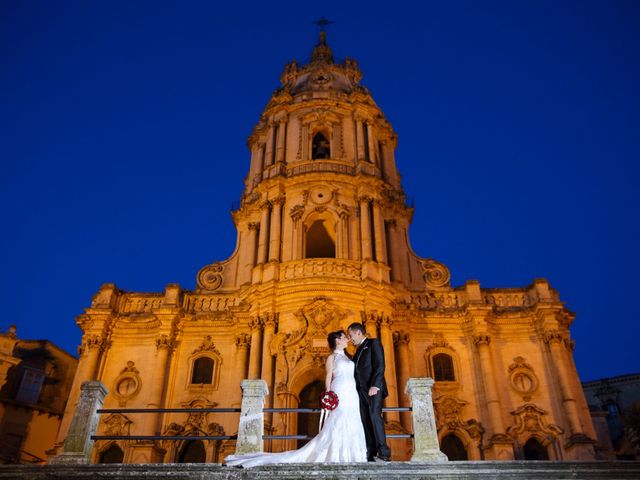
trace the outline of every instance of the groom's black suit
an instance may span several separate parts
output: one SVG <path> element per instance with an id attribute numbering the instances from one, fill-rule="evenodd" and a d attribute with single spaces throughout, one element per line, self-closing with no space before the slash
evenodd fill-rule
<path id="1" fill-rule="evenodd" d="M 377 455 L 383 457 L 390 457 L 390 450 L 386 442 L 382 412 L 382 400 L 388 395 L 386 383 L 384 376 L 385 364 L 383 347 L 378 339 L 365 338 L 358 347 L 354 356 L 355 368 L 354 374 L 360 401 L 360 411 L 367 444 L 367 454 L 369 461 Z M 380 390 L 373 397 L 368 394 L 370 387 L 376 387 Z"/>

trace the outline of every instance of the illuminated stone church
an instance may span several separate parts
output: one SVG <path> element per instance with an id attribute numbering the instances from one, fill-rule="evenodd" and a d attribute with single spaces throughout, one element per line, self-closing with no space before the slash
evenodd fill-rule
<path id="1" fill-rule="evenodd" d="M 104 408 L 240 407 L 242 379 L 264 379 L 269 386 L 268 407 L 317 407 L 318 392 L 323 388 L 327 333 L 362 320 L 370 336 L 381 338 L 386 358 L 387 406 L 409 406 L 404 389 L 409 377 L 434 377 L 434 399 L 440 447 L 452 459 L 541 459 L 560 460 L 596 458 L 595 432 L 576 369 L 569 329 L 574 317 L 547 282 L 541 278 L 522 288 L 483 289 L 476 280 L 452 288 L 448 268 L 437 260 L 416 255 L 407 236 L 414 209 L 407 202 L 395 161 L 396 133 L 361 82 L 362 74 L 355 59 L 337 63 L 322 31 L 308 63 L 287 63 L 281 76 L 281 87 L 275 91 L 248 140 L 251 158 L 239 207 L 232 214 L 238 237 L 232 257 L 200 268 L 195 291 L 171 283 L 160 293 L 127 292 L 105 283 L 77 322 L 83 333 L 79 365 L 58 440 L 63 443 L 83 381 L 96 379 L 109 389 Z M 238 427 L 238 413 L 103 414 L 98 433 L 114 435 L 234 435 Z M 218 462 L 235 448 L 233 441 L 115 441 L 97 441 L 94 450 L 94 462 Z M 317 415 L 290 412 L 267 414 L 267 432 L 273 435 L 315 434 Z M 410 413 L 386 412 L 385 417 L 388 433 L 411 433 Z M 410 458 L 411 440 L 391 439 L 394 460 Z M 266 442 L 266 449 L 276 451 L 298 447 L 296 439 Z"/>

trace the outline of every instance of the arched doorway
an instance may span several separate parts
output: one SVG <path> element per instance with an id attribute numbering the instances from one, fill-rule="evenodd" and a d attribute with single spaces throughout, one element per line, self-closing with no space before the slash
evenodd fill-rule
<path id="1" fill-rule="evenodd" d="M 206 463 L 206 453 L 204 445 L 201 440 L 190 440 L 185 443 L 182 449 L 179 454 L 178 463 Z"/>
<path id="2" fill-rule="evenodd" d="M 462 442 L 459 437 L 453 434 L 449 434 L 444 437 L 443 438 L 440 446 L 440 450 L 447 455 L 449 461 L 464 461 L 468 460 L 468 455 L 466 450 Z"/>
<path id="3" fill-rule="evenodd" d="M 537 439 L 532 437 L 528 439 L 523 448 L 525 460 L 549 460 L 548 451 Z"/>
<path id="4" fill-rule="evenodd" d="M 318 380 L 309 384 L 300 392 L 299 399 L 299 408 L 319 408 L 319 400 L 320 394 L 324 389 L 324 382 Z M 312 437 L 318 434 L 319 420 L 319 413 L 301 413 L 298 414 L 298 435 L 307 435 Z M 300 448 L 310 440 L 298 440 L 297 447 Z"/>
<path id="5" fill-rule="evenodd" d="M 115 463 L 123 463 L 124 454 L 121 448 L 117 444 L 113 444 L 110 446 L 100 454 L 99 461 L 98 463 L 104 464 Z"/>

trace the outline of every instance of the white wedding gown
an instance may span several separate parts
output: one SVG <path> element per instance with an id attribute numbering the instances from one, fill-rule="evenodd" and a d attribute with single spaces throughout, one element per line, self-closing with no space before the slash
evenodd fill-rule
<path id="1" fill-rule="evenodd" d="M 300 449 L 278 453 L 256 453 L 241 455 L 231 455 L 225 458 L 225 465 L 249 467 L 268 464 L 279 463 L 366 462 L 367 456 L 365 436 L 361 420 L 358 394 L 356 390 L 354 375 L 354 364 L 342 351 L 335 351 L 335 361 L 331 389 L 338 395 L 339 401 L 337 408 L 329 413 L 319 434 Z"/>

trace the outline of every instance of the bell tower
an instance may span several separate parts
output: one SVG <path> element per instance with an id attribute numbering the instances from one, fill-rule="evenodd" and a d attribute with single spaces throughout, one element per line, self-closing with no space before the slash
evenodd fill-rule
<path id="1" fill-rule="evenodd" d="M 232 213 L 238 233 L 237 249 L 229 260 L 204 267 L 198 277 L 198 289 L 211 290 L 212 283 L 206 279 L 216 277 L 224 270 L 223 281 L 214 282 L 218 288 L 230 289 L 280 278 L 283 264 L 310 259 L 337 259 L 356 263 L 362 278 L 378 282 L 402 284 L 424 289 L 424 275 L 427 265 L 413 253 L 409 246 L 407 233 L 413 210 L 406 203 L 395 161 L 396 134 L 366 87 L 361 84 L 362 74 L 355 60 L 347 58 L 342 62 L 336 61 L 326 39 L 326 32 L 321 31 L 308 63 L 302 64 L 294 60 L 286 65 L 280 78 L 281 86 L 275 90 L 248 140 L 251 158 L 239 209 Z M 440 266 L 443 276 L 449 278 L 445 266 Z"/>

